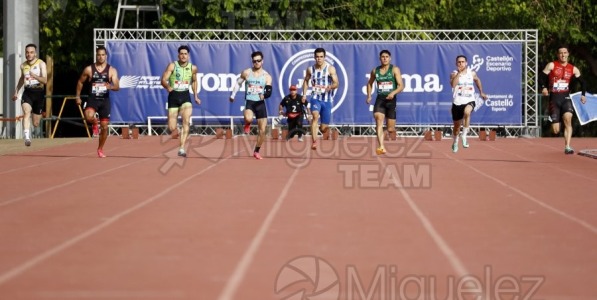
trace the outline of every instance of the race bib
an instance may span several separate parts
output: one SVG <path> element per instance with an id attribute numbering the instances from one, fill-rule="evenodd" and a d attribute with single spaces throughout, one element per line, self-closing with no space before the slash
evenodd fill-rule
<path id="1" fill-rule="evenodd" d="M 553 91 L 557 92 L 561 91 L 565 91 L 568 90 L 569 85 L 568 82 L 561 80 L 557 80 L 559 81 L 554 82 L 553 87 Z"/>
<path id="2" fill-rule="evenodd" d="M 389 82 L 378 82 L 378 91 L 381 92 L 388 93 L 386 92 L 391 92 L 393 89 L 393 83 L 388 81 Z"/>
<path id="3" fill-rule="evenodd" d="M 249 84 L 247 90 L 247 94 L 254 95 L 263 94 L 263 87 L 259 85 L 255 85 Z"/>
<path id="4" fill-rule="evenodd" d="M 32 86 L 36 86 L 40 84 L 40 82 L 33 77 L 32 77 L 30 73 L 29 73 L 25 75 L 25 85 L 28 87 Z"/>
<path id="5" fill-rule="evenodd" d="M 320 95 L 325 93 L 326 91 L 326 86 L 320 85 L 317 85 L 313 86 L 313 94 Z"/>
<path id="6" fill-rule="evenodd" d="M 107 91 L 107 87 L 105 83 L 93 83 L 91 89 L 92 94 L 99 95 L 105 94 Z"/>
<path id="7" fill-rule="evenodd" d="M 474 95 L 474 88 L 471 86 L 459 86 L 457 90 L 457 96 L 462 97 L 473 97 Z"/>
<path id="8" fill-rule="evenodd" d="M 189 81 L 180 81 L 176 80 L 178 81 L 174 81 L 174 86 L 172 87 L 176 90 L 188 90 L 189 88 Z"/>

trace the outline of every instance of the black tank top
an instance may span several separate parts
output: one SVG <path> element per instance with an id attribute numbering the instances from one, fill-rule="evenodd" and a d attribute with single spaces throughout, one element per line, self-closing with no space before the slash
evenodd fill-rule
<path id="1" fill-rule="evenodd" d="M 101 99 L 109 98 L 109 90 L 105 83 L 110 82 L 109 72 L 110 66 L 108 63 L 106 66 L 101 72 L 96 69 L 96 65 L 92 63 L 91 67 L 92 71 L 92 75 L 90 79 L 91 86 L 90 89 L 90 98 Z"/>

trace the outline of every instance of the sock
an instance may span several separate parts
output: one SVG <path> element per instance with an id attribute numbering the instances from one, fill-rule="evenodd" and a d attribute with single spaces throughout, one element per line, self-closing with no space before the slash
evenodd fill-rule
<path id="1" fill-rule="evenodd" d="M 25 139 L 30 139 L 30 132 L 27 128 L 26 130 L 24 130 Z"/>
<path id="2" fill-rule="evenodd" d="M 458 135 L 454 135 L 453 140 L 454 138 L 454 143 L 458 143 L 459 137 Z"/>
<path id="3" fill-rule="evenodd" d="M 469 129 L 468 127 L 464 127 L 462 131 L 462 136 L 463 140 L 466 140 Z"/>
<path id="4" fill-rule="evenodd" d="M 254 152 L 255 152 L 259 153 L 260 147 L 255 147 Z"/>

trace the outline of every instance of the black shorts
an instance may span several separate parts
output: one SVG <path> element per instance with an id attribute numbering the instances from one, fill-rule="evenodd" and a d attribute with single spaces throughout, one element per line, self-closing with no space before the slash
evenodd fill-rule
<path id="1" fill-rule="evenodd" d="M 573 105 L 569 93 L 550 93 L 549 109 L 549 113 L 552 123 L 559 123 L 563 114 L 569 112 L 574 113 Z"/>
<path id="2" fill-rule="evenodd" d="M 45 105 L 45 94 L 43 89 L 28 89 L 26 87 L 22 95 L 22 99 L 21 103 L 28 103 L 32 108 L 32 113 L 34 114 L 41 115 Z"/>
<path id="3" fill-rule="evenodd" d="M 474 110 L 475 106 L 475 101 L 472 101 L 466 104 L 460 105 L 458 105 L 452 104 L 451 112 L 453 121 L 459 121 L 459 120 L 463 119 L 466 106 L 470 105 Z"/>
<path id="4" fill-rule="evenodd" d="M 265 103 L 265 101 L 252 101 L 246 100 L 245 105 L 245 110 L 251 110 L 253 113 L 256 119 L 260 119 L 267 118 L 267 111 Z"/>
<path id="5" fill-rule="evenodd" d="M 373 112 L 376 113 L 380 113 L 384 114 L 387 119 L 396 119 L 396 97 L 390 100 L 386 100 L 386 96 L 382 95 L 378 95 L 375 102 Z"/>
<path id="6" fill-rule="evenodd" d="M 89 109 L 93 109 L 99 116 L 100 121 L 110 120 L 111 107 L 111 103 L 109 98 L 100 98 L 90 97 L 85 106 L 85 110 Z"/>
<path id="7" fill-rule="evenodd" d="M 179 108 L 185 103 L 191 103 L 191 94 L 187 91 L 172 91 L 168 94 L 168 98 L 167 109 L 174 108 Z"/>

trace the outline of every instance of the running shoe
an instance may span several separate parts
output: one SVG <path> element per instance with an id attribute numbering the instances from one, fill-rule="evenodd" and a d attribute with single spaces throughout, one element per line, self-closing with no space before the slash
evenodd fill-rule
<path id="1" fill-rule="evenodd" d="M 178 156 L 182 157 L 186 157 L 187 155 L 185 151 L 183 150 L 185 149 L 179 149 L 178 154 Z"/>
<path id="2" fill-rule="evenodd" d="M 103 152 L 103 150 L 102 149 L 98 149 L 97 152 L 99 158 L 105 158 L 106 156 Z"/>
<path id="3" fill-rule="evenodd" d="M 376 154 L 379 155 L 386 154 L 386 150 L 382 147 L 376 149 Z"/>
<path id="4" fill-rule="evenodd" d="M 29 147 L 31 144 L 31 140 L 29 139 L 25 139 L 25 146 Z"/>
<path id="5" fill-rule="evenodd" d="M 304 141 L 302 136 L 298 138 L 299 143 L 300 142 L 303 142 Z"/>
<path id="6" fill-rule="evenodd" d="M 454 153 L 458 152 L 458 143 L 456 142 L 455 141 L 452 145 L 452 152 Z"/>
<path id="7" fill-rule="evenodd" d="M 317 150 L 317 144 L 314 142 L 311 147 L 312 150 Z"/>
<path id="8" fill-rule="evenodd" d="M 250 132 L 250 128 L 251 124 L 249 122 L 247 125 L 247 122 L 244 126 L 244 134 L 247 134 L 247 136 Z"/>
<path id="9" fill-rule="evenodd" d="M 469 145 L 467 141 L 467 138 L 463 137 L 462 140 L 462 144 L 463 148 L 469 148 Z"/>
<path id="10" fill-rule="evenodd" d="M 575 153 L 573 149 L 570 147 L 566 147 L 564 153 L 568 155 L 569 154 L 573 154 Z"/>
<path id="11" fill-rule="evenodd" d="M 260 154 L 259 152 L 254 152 L 253 155 L 254 158 L 260 160 L 262 160 L 263 159 Z"/>

